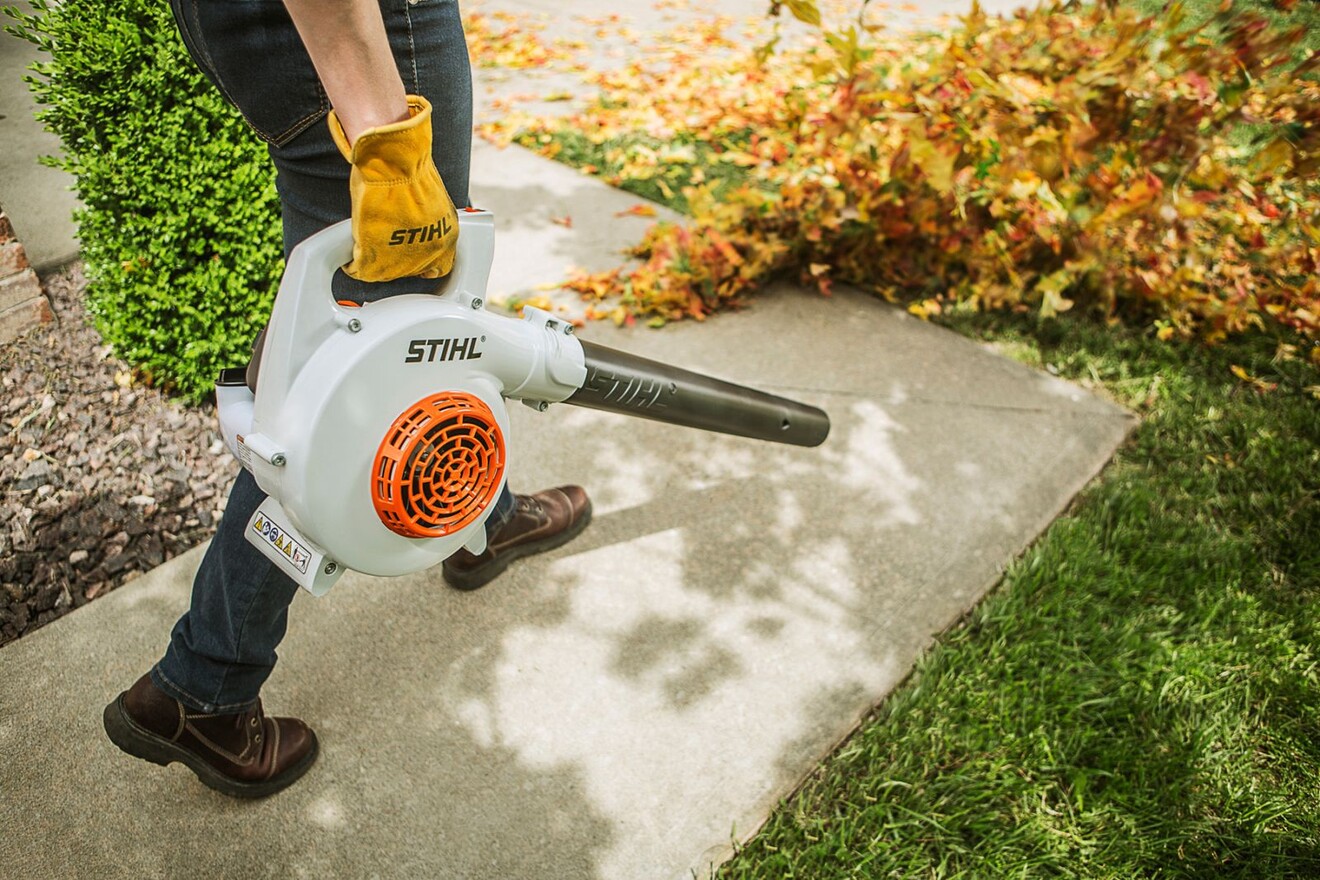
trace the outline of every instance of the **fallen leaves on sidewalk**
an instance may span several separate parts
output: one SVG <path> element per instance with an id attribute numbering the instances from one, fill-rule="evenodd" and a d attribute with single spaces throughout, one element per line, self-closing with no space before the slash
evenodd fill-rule
<path id="1" fill-rule="evenodd" d="M 578 277 L 570 285 L 592 301 L 622 296 L 630 312 L 665 319 L 698 317 L 743 300 L 770 276 L 790 272 L 825 292 L 834 279 L 908 297 L 924 315 L 947 307 L 1033 309 L 1049 316 L 1071 309 L 1145 323 L 1165 338 L 1219 339 L 1278 323 L 1313 339 L 1320 331 L 1320 89 L 1317 57 L 1294 64 L 1298 36 L 1231 9 L 1213 19 L 1214 33 L 1188 27 L 1178 6 L 1152 20 L 1130 10 L 1053 6 L 1004 20 L 973 11 L 948 33 L 881 39 L 871 24 L 827 31 L 813 42 L 772 52 L 732 51 L 720 28 L 688 25 L 678 40 L 656 45 L 620 69 L 593 74 L 600 96 L 578 114 L 562 119 L 511 118 L 482 131 L 594 169 L 608 182 L 650 192 L 688 211 L 691 224 L 656 224 L 636 251 L 644 262 L 632 271 Z M 1243 124 L 1253 124 L 1257 144 L 1241 145 Z"/>

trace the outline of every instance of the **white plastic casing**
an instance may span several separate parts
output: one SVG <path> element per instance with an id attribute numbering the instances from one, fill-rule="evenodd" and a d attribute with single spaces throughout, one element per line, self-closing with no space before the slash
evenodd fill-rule
<path id="1" fill-rule="evenodd" d="M 225 388 L 219 397 L 222 427 L 232 448 L 279 508 L 265 505 L 290 538 L 315 555 L 322 577 L 290 575 L 316 594 L 330 587 L 324 572 L 348 568 L 379 576 L 403 575 L 432 567 L 461 547 L 484 548 L 484 523 L 490 508 L 460 531 L 438 538 L 406 538 L 387 529 L 375 511 L 371 494 L 372 466 L 383 437 L 396 418 L 418 402 L 440 391 L 460 391 L 476 396 L 490 408 L 507 443 L 510 432 L 504 396 L 545 403 L 563 400 L 581 387 L 586 375 L 581 346 L 568 325 L 539 310 L 526 309 L 523 321 L 492 314 L 483 309 L 494 244 L 493 216 L 486 212 L 461 212 L 456 267 L 434 294 L 397 296 L 354 309 L 334 303 L 330 283 L 336 268 L 351 259 L 351 226 L 346 220 L 304 241 L 291 255 L 268 327 L 255 400 L 242 389 Z M 251 542 L 277 562 L 283 562 L 268 541 L 249 533 Z M 443 359 L 461 348 L 465 357 Z"/>

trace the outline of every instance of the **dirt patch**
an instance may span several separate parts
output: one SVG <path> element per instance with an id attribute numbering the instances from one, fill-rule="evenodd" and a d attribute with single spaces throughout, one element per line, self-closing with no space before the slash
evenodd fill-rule
<path id="1" fill-rule="evenodd" d="M 0 348 L 0 634 L 1 646 L 88 602 L 203 541 L 213 533 L 238 466 L 221 442 L 213 406 L 189 407 L 137 382 L 130 367 L 112 356 L 83 309 L 85 281 L 78 263 L 44 280 L 57 321 Z"/>

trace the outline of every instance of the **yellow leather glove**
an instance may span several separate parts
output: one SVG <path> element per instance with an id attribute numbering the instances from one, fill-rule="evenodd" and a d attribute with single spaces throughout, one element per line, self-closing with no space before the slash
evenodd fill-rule
<path id="1" fill-rule="evenodd" d="M 352 260 L 343 270 L 350 276 L 365 282 L 380 282 L 415 276 L 438 279 L 453 269 L 458 233 L 457 213 L 432 159 L 431 105 L 424 98 L 409 95 L 409 120 L 364 130 L 351 148 L 333 109 L 328 116 L 332 138 L 350 164 L 351 225 L 354 243 Z"/>

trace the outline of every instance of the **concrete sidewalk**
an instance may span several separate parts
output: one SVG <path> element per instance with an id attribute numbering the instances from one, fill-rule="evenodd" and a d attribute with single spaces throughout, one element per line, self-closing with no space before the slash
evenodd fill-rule
<path id="1" fill-rule="evenodd" d="M 834 432 L 820 449 L 784 448 L 557 405 L 544 415 L 513 406 L 512 483 L 516 490 L 579 481 L 594 496 L 596 520 L 566 548 L 522 563 L 476 594 L 452 592 L 434 572 L 386 581 L 350 574 L 323 600 L 300 595 L 266 701 L 268 711 L 305 717 L 322 739 L 322 757 L 300 784 L 264 802 L 238 802 L 213 794 L 178 765 L 165 770 L 124 757 L 100 731 L 101 708 L 158 657 L 172 622 L 185 607 L 200 548 L 0 651 L 0 876 L 18 878 L 107 877 L 600 878 L 704 878 L 907 673 L 933 637 L 970 608 L 1106 461 L 1133 423 L 1125 411 L 850 289 L 828 298 L 777 285 L 744 312 L 652 331 L 591 324 L 581 332 L 588 339 L 812 402 L 831 414 Z M 609 267 L 646 222 L 616 215 L 638 200 L 527 152 L 478 146 L 474 158 L 473 200 L 500 217 L 494 295 L 558 280 L 567 266 Z M 572 231 L 547 221 L 566 213 L 576 218 Z"/>
<path id="2" fill-rule="evenodd" d="M 516 488 L 582 481 L 596 500 L 597 520 L 575 544 L 523 564 L 477 594 L 456 594 L 431 573 L 389 581 L 350 576 L 323 600 L 299 597 L 267 707 L 306 718 L 323 737 L 324 755 L 303 782 L 267 802 L 237 803 L 209 792 L 178 766 L 164 772 L 119 754 L 100 731 L 100 708 L 156 658 L 173 619 L 185 608 L 196 551 L 0 651 L 0 791 L 0 872 L 15 877 L 334 876 L 509 878 L 678 878 L 720 862 L 908 670 L 930 639 L 970 607 L 1108 457 L 1130 425 L 1127 415 L 1079 390 L 848 290 L 826 301 L 794 289 L 775 289 L 745 313 L 654 332 L 588 327 L 589 338 L 800 397 L 831 412 L 834 434 L 816 451 L 781 448 L 564 407 L 539 415 L 515 406 L 512 478 Z"/>
<path id="3" fill-rule="evenodd" d="M 32 74 L 28 67 L 42 57 L 36 46 L 0 30 L 0 205 L 4 206 L 34 268 L 43 274 L 76 258 L 78 253 L 77 232 L 72 215 L 80 203 L 72 190 L 74 179 L 64 171 L 42 165 L 41 157 L 60 155 L 61 146 L 58 139 L 33 118 L 38 108 L 23 78 Z M 4 4 L 31 13 L 31 4 L 24 0 Z M 12 21 L 0 13 L 0 27 Z"/>

